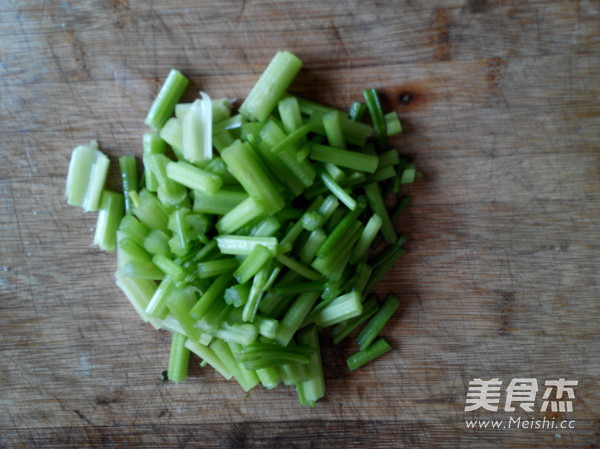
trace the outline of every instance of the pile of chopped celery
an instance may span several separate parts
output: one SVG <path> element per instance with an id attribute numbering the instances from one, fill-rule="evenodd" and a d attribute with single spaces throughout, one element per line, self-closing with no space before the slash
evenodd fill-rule
<path id="1" fill-rule="evenodd" d="M 403 131 L 396 113 L 384 114 L 375 89 L 364 90 L 364 103 L 354 102 L 347 113 L 294 96 L 286 92 L 303 63 L 290 52 L 278 52 L 235 114 L 229 99 L 212 99 L 203 91 L 193 103 L 179 103 L 189 81 L 178 71 L 172 69 L 153 104 L 144 123 L 154 130 L 143 135 L 143 172 L 139 179 L 135 156 L 119 157 L 123 192 L 104 190 L 109 161 L 94 142 L 73 149 L 66 191 L 67 203 L 99 212 L 94 241 L 104 251 L 117 251 L 116 282 L 144 321 L 173 333 L 167 378 L 176 382 L 186 379 L 191 351 L 228 379 L 235 378 L 246 392 L 260 383 L 268 390 L 282 384 L 295 386 L 301 404 L 312 406 L 326 394 L 318 332 L 330 326 L 335 345 L 365 323 L 357 337 L 358 351 L 346 359 L 351 371 L 392 349 L 380 332 L 399 305 L 398 297 L 390 294 L 382 304 L 370 291 L 403 254 L 404 237 L 396 233 L 393 223 L 411 199 L 400 195 L 400 187 L 420 176 L 416 169 L 388 145 L 388 137 Z M 384 198 L 395 197 L 393 209 L 388 212 Z M 370 249 L 386 245 L 375 257 Z M 361 121 L 367 112 L 372 125 Z"/>

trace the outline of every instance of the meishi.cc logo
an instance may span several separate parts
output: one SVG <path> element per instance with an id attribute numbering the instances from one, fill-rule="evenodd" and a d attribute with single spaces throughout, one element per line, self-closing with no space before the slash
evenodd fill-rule
<path id="1" fill-rule="evenodd" d="M 465 413 L 480 409 L 496 412 L 501 401 L 501 390 L 503 381 L 498 378 L 493 378 L 489 380 L 483 380 L 478 377 L 469 382 L 469 387 L 465 403 Z M 578 385 L 578 381 L 560 378 L 556 380 L 545 380 L 544 385 L 544 391 L 539 411 L 544 412 L 549 410 L 553 412 L 573 412 L 573 399 L 575 399 L 574 387 Z M 529 413 L 533 412 L 536 405 L 537 393 L 541 388 L 536 378 L 513 378 L 505 389 L 504 412 L 514 412 L 517 406 Z"/>

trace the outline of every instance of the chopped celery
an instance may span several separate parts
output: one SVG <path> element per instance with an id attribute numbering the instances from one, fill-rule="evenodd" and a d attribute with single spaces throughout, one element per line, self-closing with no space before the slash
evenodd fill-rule
<path id="1" fill-rule="evenodd" d="M 144 122 L 154 130 L 143 135 L 143 176 L 138 183 L 135 155 L 118 158 L 124 194 L 104 190 L 110 160 L 98 150 L 96 141 L 73 149 L 65 193 L 68 204 L 99 211 L 94 243 L 108 251 L 117 249 L 116 283 L 144 321 L 173 333 L 167 378 L 178 383 L 186 378 L 191 350 L 202 359 L 200 366 L 211 365 L 227 379 L 234 377 L 245 392 L 260 383 L 270 390 L 281 383 L 295 386 L 301 405 L 313 406 L 326 394 L 318 328 L 335 325 L 331 334 L 336 344 L 368 320 L 357 338 L 360 350 L 346 360 L 351 371 L 389 350 L 391 346 L 377 335 L 398 306 L 398 299 L 391 294 L 380 308 L 375 296 L 362 300 L 404 253 L 405 236 L 397 236 L 392 223 L 411 201 L 399 193 L 403 185 L 422 177 L 416 168 L 387 144 L 388 138 L 403 131 L 397 113 L 384 114 L 376 90 L 364 90 L 365 104 L 354 101 L 348 113 L 285 93 L 303 63 L 286 50 L 277 53 L 237 112 L 228 98 L 213 100 L 205 93 L 188 103 L 178 103 L 189 82 L 178 70 L 171 70 Z M 368 260 L 371 251 L 384 237 L 389 246 Z M 384 200 L 393 192 L 398 202 L 389 213 Z M 368 109 L 372 125 L 360 122 Z"/>

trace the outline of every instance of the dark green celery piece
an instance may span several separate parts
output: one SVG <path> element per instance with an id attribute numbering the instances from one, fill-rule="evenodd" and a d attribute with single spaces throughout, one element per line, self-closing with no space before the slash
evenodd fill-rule
<path id="1" fill-rule="evenodd" d="M 356 121 L 360 121 L 359 122 L 363 119 L 364 115 L 367 110 L 367 106 L 363 103 L 359 102 L 353 102 L 349 110 L 349 116 L 350 120 Z"/>
<path id="2" fill-rule="evenodd" d="M 346 214 L 331 232 L 317 252 L 317 256 L 323 257 L 329 255 L 338 248 L 339 243 L 347 231 L 356 221 L 366 206 L 366 201 L 364 197 L 359 197 L 356 208 Z"/>
<path id="3" fill-rule="evenodd" d="M 331 334 L 334 344 L 338 344 L 352 332 L 373 315 L 378 309 L 378 303 L 375 297 L 369 297 L 363 304 L 363 312 L 358 316 L 347 320 L 338 324 L 332 329 Z"/>
<path id="4" fill-rule="evenodd" d="M 377 169 L 379 162 L 377 156 L 370 155 L 348 150 L 336 148 L 331 146 L 319 145 L 315 145 L 312 150 L 309 156 L 312 159 L 326 163 L 330 163 L 336 166 L 353 170 L 374 173 Z"/>
<path id="5" fill-rule="evenodd" d="M 361 350 L 364 350 L 368 348 L 391 317 L 400 304 L 400 300 L 394 295 L 388 295 L 388 296 L 383 304 L 377 312 L 369 321 L 357 337 L 358 344 Z"/>
<path id="6" fill-rule="evenodd" d="M 151 128 L 157 130 L 161 129 L 169 117 L 173 115 L 175 107 L 186 88 L 189 82 L 189 80 L 177 70 L 172 69 L 163 84 L 158 94 L 154 100 L 145 120 L 145 124 Z"/>
<path id="7" fill-rule="evenodd" d="M 117 231 L 124 213 L 123 195 L 119 193 L 107 190 L 104 190 L 102 193 L 96 227 L 94 236 L 93 243 L 105 251 L 112 251 L 116 249 L 117 239 Z"/>
<path id="8" fill-rule="evenodd" d="M 252 198 L 261 204 L 262 208 L 268 215 L 272 215 L 282 209 L 285 204 L 283 198 L 269 177 L 261 167 L 261 165 L 253 149 L 247 143 L 243 143 L 238 140 L 221 152 L 221 156 L 227 165 L 230 171 Z"/>
<path id="9" fill-rule="evenodd" d="M 315 271 L 292 258 L 284 255 L 285 254 L 279 254 L 276 259 L 282 264 L 289 268 L 290 270 L 294 271 L 303 277 L 314 281 L 318 281 L 322 279 L 321 275 Z"/>
<path id="10" fill-rule="evenodd" d="M 384 203 L 378 183 L 372 183 L 365 186 L 365 191 L 370 206 L 373 212 L 378 215 L 382 220 L 382 225 L 381 230 L 385 240 L 390 244 L 396 240 L 397 236 L 391 220 Z"/>
<path id="11" fill-rule="evenodd" d="M 295 294 L 309 292 L 322 292 L 326 283 L 318 281 L 314 281 L 312 282 L 304 282 L 282 286 L 277 287 L 273 289 L 273 292 L 277 294 Z"/>
<path id="12" fill-rule="evenodd" d="M 374 88 L 363 90 L 363 95 L 372 120 L 379 150 L 383 150 L 387 144 L 387 131 L 385 118 L 383 112 L 377 91 Z"/>
<path id="13" fill-rule="evenodd" d="M 347 358 L 346 362 L 348 367 L 350 371 L 353 371 L 387 352 L 392 349 L 388 342 L 382 338 L 379 338 L 370 346 L 365 350 L 358 351 Z"/>
<path id="14" fill-rule="evenodd" d="M 399 198 L 398 202 L 392 211 L 391 218 L 394 221 L 398 219 L 402 213 L 410 204 L 412 200 L 412 197 L 408 195 L 404 195 Z"/>
<path id="15" fill-rule="evenodd" d="M 181 382 L 187 379 L 190 354 L 189 349 L 185 345 L 187 337 L 175 332 L 172 335 L 172 340 L 168 368 L 168 379 L 175 382 Z"/>
<path id="16" fill-rule="evenodd" d="M 351 254 L 350 261 L 354 263 L 366 257 L 372 242 L 373 242 L 382 225 L 382 220 L 380 216 L 375 214 L 370 217 L 361 234 L 358 241 L 352 250 Z"/>
<path id="17" fill-rule="evenodd" d="M 123 196 L 125 201 L 125 210 L 127 214 L 132 214 L 132 206 L 131 199 L 128 194 L 129 191 L 138 191 L 138 182 L 136 161 L 134 155 L 127 155 L 119 157 L 119 164 L 121 175 Z"/>
<path id="18" fill-rule="evenodd" d="M 298 333 L 298 343 L 314 349 L 314 352 L 311 354 L 309 362 L 306 366 L 306 373 L 308 377 L 305 381 L 297 383 L 297 390 L 301 389 L 303 397 L 310 406 L 314 406 L 316 402 L 325 395 L 325 383 L 322 362 L 319 340 L 316 326 L 312 325 L 304 329 Z"/>
<path id="19" fill-rule="evenodd" d="M 293 336 L 300 327 L 317 300 L 319 296 L 319 292 L 307 292 L 299 295 L 292 305 L 288 309 L 284 317 L 280 320 L 278 333 L 274 340 L 280 344 L 286 346 L 291 340 Z"/>
<path id="20" fill-rule="evenodd" d="M 302 67 L 302 61 L 291 53 L 286 51 L 279 51 L 275 55 L 257 82 L 240 107 L 240 112 L 247 117 L 259 121 L 264 121 L 278 104 L 285 92 Z"/>

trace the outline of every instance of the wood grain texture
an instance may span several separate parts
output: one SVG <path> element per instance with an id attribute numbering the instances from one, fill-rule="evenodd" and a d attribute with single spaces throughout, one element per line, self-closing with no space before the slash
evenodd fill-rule
<path id="1" fill-rule="evenodd" d="M 7 2 L 0 5 L 0 226 L 0 355 L 0 447 L 215 447 L 552 447 L 598 447 L 600 436 L 599 333 L 600 127 L 600 3 L 596 1 L 376 1 L 213 1 L 67 0 Z M 409 235 L 408 254 L 383 280 L 377 292 L 396 291 L 403 303 L 384 333 L 396 350 L 353 374 L 344 368 L 344 357 L 354 349 L 350 342 L 335 350 L 324 335 L 327 398 L 312 410 L 300 408 L 292 389 L 253 390 L 247 400 L 240 389 L 211 371 L 193 367 L 189 380 L 180 385 L 161 384 L 159 375 L 167 363 L 169 337 L 141 323 L 113 283 L 114 257 L 90 246 L 96 216 L 66 206 L 62 197 L 69 155 L 73 146 L 97 138 L 110 157 L 140 151 L 144 114 L 169 68 L 177 67 L 193 79 L 188 98 L 201 88 L 214 95 L 243 98 L 272 54 L 282 47 L 297 53 L 306 64 L 292 91 L 343 108 L 359 98 L 362 88 L 374 86 L 384 90 L 387 107 L 400 113 L 406 132 L 395 141 L 400 152 L 415 160 L 426 177 L 408 189 L 415 201 L 396 227 Z M 499 377 L 506 382 L 519 376 L 547 379 L 562 377 L 579 380 L 573 412 L 566 417 L 576 420 L 575 430 L 466 430 L 464 420 L 472 418 L 508 419 L 508 413 L 464 413 L 465 397 L 469 379 Z M 112 165 L 110 186 L 118 189 L 116 164 Z"/>

